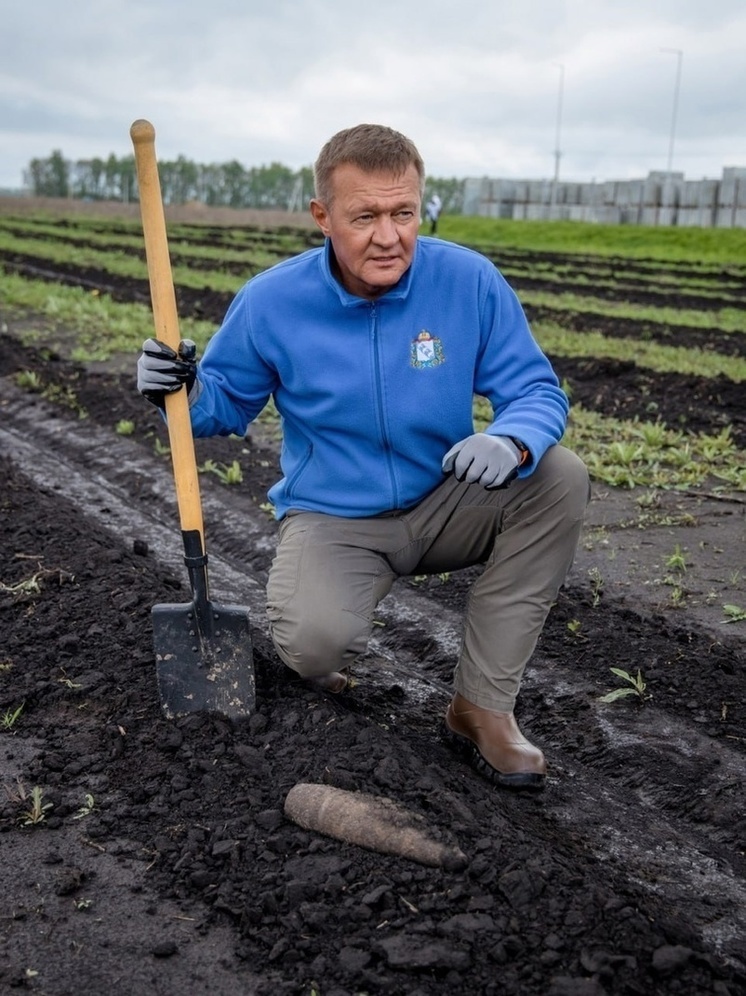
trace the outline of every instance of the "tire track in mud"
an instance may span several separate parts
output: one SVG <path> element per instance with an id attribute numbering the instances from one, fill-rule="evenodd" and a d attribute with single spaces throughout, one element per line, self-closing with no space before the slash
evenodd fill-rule
<path id="1" fill-rule="evenodd" d="M 548 751 L 551 765 L 550 789 L 536 807 L 522 807 L 523 799 L 505 798 L 505 807 L 542 839 L 555 836 L 623 872 L 636 885 L 658 896 L 672 909 L 686 908 L 703 941 L 727 956 L 729 945 L 746 935 L 746 884 L 743 877 L 744 757 L 722 740 L 711 739 L 671 714 L 650 708 L 634 713 L 599 708 L 589 680 L 543 655 L 540 648 L 525 678 L 521 709 L 530 729 Z M 138 443 L 84 421 L 61 420 L 46 402 L 28 403 L 28 396 L 6 381 L 3 386 L 0 450 L 37 484 L 70 500 L 121 544 L 144 539 L 152 556 L 180 578 L 184 572 L 170 464 Z M 398 584 L 376 613 L 383 624 L 353 675 L 368 687 L 399 685 L 406 699 L 427 705 L 431 717 L 441 716 L 450 695 L 449 676 L 460 643 L 461 613 L 436 601 L 412 585 Z M 206 486 L 202 498 L 207 526 L 211 579 L 217 598 L 248 605 L 253 628 L 267 641 L 262 579 L 246 564 L 267 562 L 273 544 L 261 511 L 247 503 L 239 511 L 220 487 Z M 390 696 L 380 706 L 372 695 L 361 704 L 352 694 L 345 708 L 363 709 L 372 720 L 408 728 L 406 703 L 400 716 L 393 715 Z M 680 771 L 674 783 L 661 772 Z M 668 763 L 659 773 L 659 760 L 665 756 Z M 463 778 L 479 778 L 466 768 Z M 573 736 L 582 728 L 580 747 Z"/>
<path id="2" fill-rule="evenodd" d="M 144 540 L 153 556 L 177 575 L 183 574 L 183 554 L 173 482 L 167 467 L 162 467 L 139 446 L 85 422 L 76 425 L 56 418 L 53 410 L 41 402 L 31 406 L 19 391 L 13 400 L 6 400 L 15 391 L 6 389 L 0 428 L 0 450 L 40 487 L 51 489 L 76 504 L 84 515 L 93 519 L 122 543 Z M 223 601 L 236 601 L 240 592 L 243 601 L 248 597 L 254 610 L 264 607 L 256 580 L 208 549 L 212 587 Z M 215 502 L 203 494 L 202 503 L 205 514 L 216 512 Z M 242 526 L 251 533 L 251 523 L 247 521 Z"/>

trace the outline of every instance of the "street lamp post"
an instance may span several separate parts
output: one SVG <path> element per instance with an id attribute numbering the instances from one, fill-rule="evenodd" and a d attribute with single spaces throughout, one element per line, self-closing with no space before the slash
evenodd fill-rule
<path id="1" fill-rule="evenodd" d="M 677 65 L 675 81 L 673 104 L 668 154 L 667 171 L 670 176 L 672 171 L 673 157 L 676 129 L 680 88 L 682 69 L 683 51 L 679 49 L 667 48 L 661 48 L 662 52 L 677 55 Z"/>
<path id="2" fill-rule="evenodd" d="M 562 115 L 565 68 L 563 64 L 557 64 L 560 72 L 559 77 L 556 117 L 555 139 L 554 162 L 554 174 L 551 195 L 551 200 L 552 206 L 556 205 L 558 182 L 559 182 L 561 154 L 561 137 Z"/>

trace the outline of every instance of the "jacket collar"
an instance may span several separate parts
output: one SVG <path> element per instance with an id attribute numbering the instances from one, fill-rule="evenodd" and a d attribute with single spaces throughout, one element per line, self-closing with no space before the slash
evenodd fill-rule
<path id="1" fill-rule="evenodd" d="M 379 298 L 374 301 L 354 295 L 347 291 L 334 275 L 333 266 L 334 256 L 330 238 L 326 238 L 323 253 L 321 257 L 321 268 L 324 279 L 327 284 L 337 295 L 343 306 L 351 307 L 375 303 L 383 303 L 388 301 L 405 299 L 409 294 L 413 278 L 413 272 L 416 264 L 419 244 L 419 238 L 417 241 L 411 264 L 398 283 Z"/>

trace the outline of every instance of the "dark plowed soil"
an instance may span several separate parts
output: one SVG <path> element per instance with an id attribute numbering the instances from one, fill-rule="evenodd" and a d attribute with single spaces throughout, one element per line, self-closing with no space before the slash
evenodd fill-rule
<path id="1" fill-rule="evenodd" d="M 657 522 L 631 524 L 629 497 L 597 488 L 576 565 L 552 612 L 518 704 L 521 726 L 546 751 L 551 773 L 547 792 L 536 798 L 495 791 L 455 755 L 440 734 L 464 602 L 474 575 L 402 580 L 382 605 L 375 639 L 345 695 L 323 695 L 291 677 L 273 655 L 261 609 L 261 591 L 272 554 L 276 525 L 261 507 L 277 466 L 271 434 L 198 442 L 198 460 L 241 464 L 244 482 L 228 486 L 208 472 L 201 476 L 215 589 L 250 606 L 257 702 L 251 714 L 234 722 L 206 713 L 168 721 L 159 704 L 150 615 L 153 604 L 189 602 L 161 420 L 134 391 L 134 371 L 88 370 L 18 344 L 22 322 L 0 315 L 0 508 L 0 753 L 3 925 L 0 934 L 0 981 L 5 988 L 48 994 L 187 993 L 328 996 L 459 993 L 493 996 L 734 996 L 746 992 L 746 813 L 746 656 L 742 622 L 722 625 L 722 602 L 744 603 L 743 504 L 668 497 Z M 465 867 L 440 867 L 366 849 L 295 825 L 282 813 L 286 795 L 300 781 L 390 798 L 417 814 L 430 838 L 455 842 L 466 855 Z M 708 406 L 693 377 L 686 391 L 660 384 L 672 425 L 691 419 L 696 407 L 707 430 L 737 418 L 721 383 L 707 388 L 723 404 Z M 575 387 L 617 415 L 635 391 L 635 370 L 600 368 L 573 372 Z M 661 577 L 677 542 L 690 551 L 684 604 L 674 608 Z M 623 684 L 610 668 L 645 676 L 645 691 L 604 705 L 599 696 Z M 54 390 L 23 392 L 14 377 L 29 369 Z M 113 431 L 122 418 L 135 424 L 128 438 Z"/>

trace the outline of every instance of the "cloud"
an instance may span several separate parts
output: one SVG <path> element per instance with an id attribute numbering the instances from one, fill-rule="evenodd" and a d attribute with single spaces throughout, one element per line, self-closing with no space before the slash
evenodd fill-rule
<path id="1" fill-rule="evenodd" d="M 365 120 L 389 124 L 409 134 L 419 144 L 431 176 L 551 176 L 559 124 L 562 177 L 576 180 L 640 176 L 667 165 L 678 57 L 665 48 L 683 52 L 673 165 L 691 177 L 719 176 L 723 165 L 746 165 L 746 66 L 741 45 L 746 35 L 746 12 L 740 0 L 630 0 L 622 6 L 612 0 L 461 0 L 380 0 L 374 5 L 353 0 L 190 0 L 131 0 L 125 5 L 107 0 L 80 0 L 60 17 L 54 0 L 37 0 L 36 4 L 14 5 L 5 13 L 0 53 L 0 186 L 18 186 L 30 160 L 59 149 L 71 160 L 130 154 L 129 125 L 144 116 L 156 126 L 158 155 L 170 159 L 182 154 L 200 163 L 239 161 L 248 166 L 278 161 L 295 168 L 311 164 L 324 141 L 337 129 Z"/>

